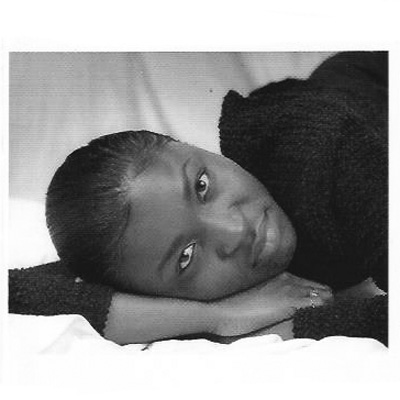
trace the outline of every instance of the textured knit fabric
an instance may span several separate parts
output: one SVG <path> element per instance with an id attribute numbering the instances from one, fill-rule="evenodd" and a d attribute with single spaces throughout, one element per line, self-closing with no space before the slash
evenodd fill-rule
<path id="1" fill-rule="evenodd" d="M 112 295 L 114 291 L 110 288 L 102 285 L 86 283 L 73 275 L 60 261 L 31 268 L 9 270 L 9 312 L 21 314 L 46 315 L 48 316 L 60 314 L 78 314 L 84 316 L 98 332 L 103 333 L 108 312 L 111 302 Z"/>
<path id="2" fill-rule="evenodd" d="M 325 62 L 307 81 L 291 80 L 271 84 L 254 92 L 247 99 L 232 91 L 225 97 L 220 123 L 222 152 L 252 173 L 263 182 L 292 220 L 298 235 L 298 245 L 290 271 L 304 277 L 327 283 L 335 289 L 345 288 L 372 276 L 383 291 L 387 288 L 387 55 L 383 53 L 344 53 Z M 114 290 L 105 286 L 80 282 L 59 262 L 47 265 L 23 270 L 11 270 L 9 274 L 9 310 L 14 313 L 44 315 L 80 313 L 102 334 Z M 373 337 L 387 344 L 387 296 L 361 301 L 343 302 L 316 309 L 309 308 L 297 312 L 294 321 L 294 332 L 297 337 L 322 337 L 335 334 Z"/>
<path id="3" fill-rule="evenodd" d="M 382 290 L 388 290 L 388 58 L 385 52 L 351 52 L 340 54 L 326 61 L 305 81 L 290 79 L 258 89 L 245 98 L 231 90 L 224 99 L 220 125 L 221 150 L 224 155 L 234 160 L 262 181 L 292 221 L 298 237 L 298 245 L 289 270 L 295 274 L 330 285 L 335 290 L 344 289 L 371 276 Z M 309 308 L 297 312 L 294 319 L 294 333 L 296 337 L 309 337 L 317 339 L 330 335 L 367 336 L 375 338 L 387 344 L 388 308 L 387 296 L 380 296 L 372 299 L 344 301 L 316 309 Z"/>
<path id="4" fill-rule="evenodd" d="M 302 309 L 296 312 L 293 322 L 293 333 L 296 338 L 313 338 L 318 340 L 328 336 L 334 336 L 367 337 L 375 339 L 388 346 L 388 300 L 387 296 L 377 296 L 373 298 L 340 300 L 330 305 L 314 308 Z"/>

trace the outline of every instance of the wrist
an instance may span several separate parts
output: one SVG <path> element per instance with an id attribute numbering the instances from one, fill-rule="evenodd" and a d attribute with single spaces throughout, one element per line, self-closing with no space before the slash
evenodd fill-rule
<path id="1" fill-rule="evenodd" d="M 239 310 L 234 307 L 230 307 L 225 304 L 224 300 L 217 300 L 210 302 L 206 303 L 207 307 L 208 323 L 208 333 L 210 333 L 219 336 L 235 336 L 243 333 L 240 325 Z"/>
<path id="2" fill-rule="evenodd" d="M 222 312 L 221 308 L 218 304 L 218 302 L 212 301 L 207 302 L 196 302 L 196 307 L 198 308 L 198 312 L 204 333 L 219 335 L 220 327 L 222 320 Z"/>

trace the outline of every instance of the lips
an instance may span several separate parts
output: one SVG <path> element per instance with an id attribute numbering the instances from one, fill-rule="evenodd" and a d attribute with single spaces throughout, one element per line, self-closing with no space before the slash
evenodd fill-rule
<path id="1" fill-rule="evenodd" d="M 268 219 L 267 214 L 267 210 L 264 210 L 257 224 L 256 229 L 256 237 L 254 242 L 253 253 L 253 266 L 255 267 L 259 264 L 260 260 L 260 256 L 265 246 L 267 238 L 266 237 L 266 231 L 267 233 L 266 224 Z"/>

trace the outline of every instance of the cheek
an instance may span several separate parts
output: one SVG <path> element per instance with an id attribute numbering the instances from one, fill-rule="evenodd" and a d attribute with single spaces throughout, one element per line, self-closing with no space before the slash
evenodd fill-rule
<path id="1" fill-rule="evenodd" d="M 232 294 L 252 285 L 253 281 L 251 275 L 246 272 L 246 268 L 241 267 L 241 261 L 237 261 L 235 264 L 230 261 L 224 262 L 211 256 L 203 258 L 201 265 L 199 267 L 199 272 L 196 277 L 192 280 L 191 285 L 192 294 L 196 298 L 202 300 L 209 300 L 219 298 L 227 295 Z"/>
<path id="2" fill-rule="evenodd" d="M 229 187 L 229 192 L 239 195 L 254 193 L 254 197 L 258 197 L 264 195 L 265 188 L 257 179 L 241 167 L 229 159 L 221 156 L 213 157 L 207 162 L 211 170 L 215 172 L 217 179 L 217 184 L 219 188 L 228 189 Z"/>
<path id="3" fill-rule="evenodd" d="M 230 186 L 239 192 L 243 192 L 248 194 L 253 193 L 258 196 L 262 194 L 264 195 L 266 191 L 264 185 L 259 181 L 252 175 L 240 167 L 235 165 L 233 166 L 236 168 L 231 168 L 230 173 Z M 227 176 L 229 171 L 227 171 Z"/>

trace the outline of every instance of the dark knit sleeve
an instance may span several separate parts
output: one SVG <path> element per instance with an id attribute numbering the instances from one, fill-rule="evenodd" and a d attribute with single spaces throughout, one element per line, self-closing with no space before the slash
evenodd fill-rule
<path id="1" fill-rule="evenodd" d="M 294 316 L 293 325 L 294 338 L 312 338 L 318 340 L 328 336 L 366 337 L 375 339 L 388 346 L 388 296 L 376 296 L 372 298 L 362 299 L 350 299 L 337 301 L 329 305 L 316 308 L 309 308 L 298 310 Z"/>
<path id="2" fill-rule="evenodd" d="M 9 312 L 19 314 L 44 315 L 48 316 L 62 314 L 79 314 L 86 318 L 99 333 L 103 334 L 112 296 L 114 291 L 109 287 L 103 285 L 84 282 L 70 273 L 60 262 L 58 262 L 30 268 L 9 270 Z"/>

